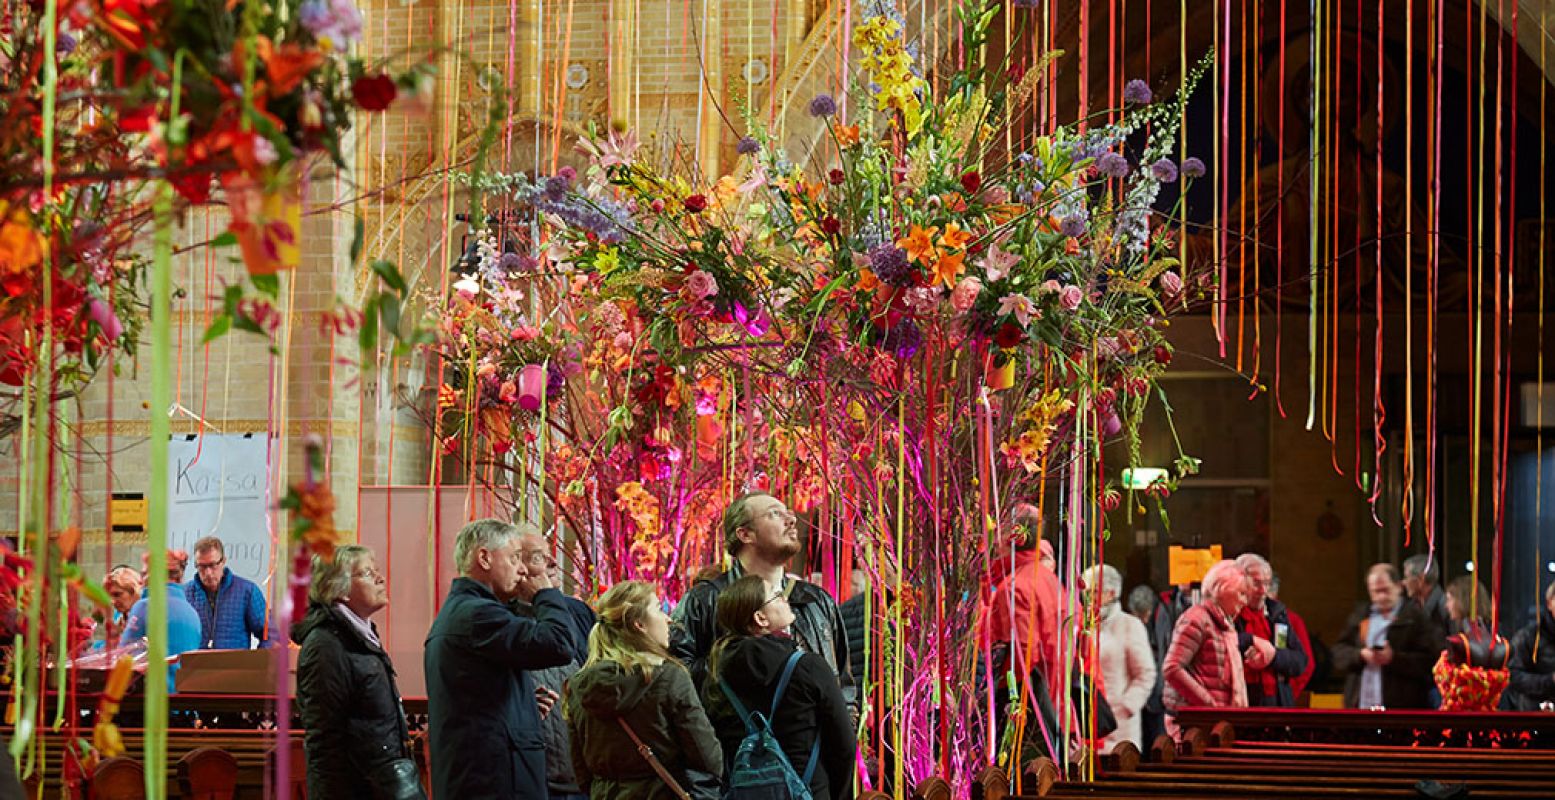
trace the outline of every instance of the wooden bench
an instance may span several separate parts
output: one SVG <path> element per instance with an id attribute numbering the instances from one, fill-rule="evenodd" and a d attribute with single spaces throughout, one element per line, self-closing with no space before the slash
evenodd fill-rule
<path id="1" fill-rule="evenodd" d="M 1213 725 L 1186 730 L 1181 748 L 1159 742 L 1152 746 L 1153 759 L 1143 759 L 1131 744 L 1100 760 L 1097 779 L 1089 782 L 1068 781 L 1032 787 L 1032 796 L 1104 798 L 1209 798 L 1293 796 L 1320 798 L 1334 797 L 1419 798 L 1418 783 L 1428 780 L 1450 785 L 1463 783 L 1474 797 L 1521 798 L 1549 798 L 1555 795 L 1555 751 L 1529 748 L 1441 747 L 1253 741 L 1240 737 L 1240 729 L 1226 720 L 1213 720 Z M 1254 728 L 1257 732 L 1279 727 L 1267 718 Z M 1525 736 L 1517 741 L 1526 744 L 1540 739 Z"/>

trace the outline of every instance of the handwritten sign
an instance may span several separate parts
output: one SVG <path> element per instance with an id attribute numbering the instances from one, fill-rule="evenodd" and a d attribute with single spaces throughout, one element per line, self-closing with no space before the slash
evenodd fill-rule
<path id="1" fill-rule="evenodd" d="M 191 568 L 185 579 L 192 577 L 193 546 L 201 537 L 216 536 L 222 540 L 227 561 L 234 573 L 264 585 L 270 573 L 273 554 L 271 531 L 271 499 L 268 458 L 270 441 L 265 434 L 206 434 L 203 438 L 181 435 L 171 436 L 169 459 L 169 547 L 189 551 Z"/>
<path id="2" fill-rule="evenodd" d="M 1172 585 L 1179 586 L 1200 582 L 1210 568 L 1223 559 L 1222 545 L 1217 544 L 1206 548 L 1187 548 L 1176 545 L 1169 546 L 1169 580 Z"/>

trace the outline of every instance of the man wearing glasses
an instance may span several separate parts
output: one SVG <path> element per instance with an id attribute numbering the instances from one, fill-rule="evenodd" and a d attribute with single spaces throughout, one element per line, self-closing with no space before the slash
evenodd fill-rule
<path id="1" fill-rule="evenodd" d="M 1248 701 L 1249 706 L 1294 707 L 1295 697 L 1290 682 L 1305 671 L 1309 655 L 1303 648 L 1299 637 L 1293 634 L 1288 613 L 1284 605 L 1267 595 L 1274 574 L 1269 562 L 1257 554 L 1246 553 L 1235 561 L 1247 577 L 1248 601 L 1235 620 L 1239 648 L 1242 652 Z"/>
<path id="2" fill-rule="evenodd" d="M 726 550 L 734 559 L 730 569 L 709 580 L 698 581 L 674 610 L 670 651 L 688 667 L 698 687 L 706 681 L 707 669 L 706 659 L 716 640 L 726 632 L 718 629 L 715 621 L 717 600 L 722 590 L 745 574 L 761 575 L 774 592 L 786 597 L 794 618 L 787 630 L 802 650 L 822 657 L 838 678 L 844 698 L 856 716 L 857 712 L 856 688 L 849 666 L 849 642 L 837 601 L 818 586 L 786 574 L 785 566 L 801 549 L 796 516 L 780 500 L 763 492 L 752 492 L 735 499 L 724 512 L 722 524 Z"/>
<path id="3" fill-rule="evenodd" d="M 250 649 L 256 639 L 260 648 L 273 647 L 268 631 L 267 608 L 264 593 L 257 584 L 233 573 L 227 565 L 222 540 L 208 535 L 194 544 L 196 578 L 183 585 L 185 598 L 198 613 L 201 621 L 201 649 Z"/>

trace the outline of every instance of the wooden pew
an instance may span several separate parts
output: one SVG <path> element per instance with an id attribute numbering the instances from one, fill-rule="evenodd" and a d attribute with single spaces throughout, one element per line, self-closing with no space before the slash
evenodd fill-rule
<path id="1" fill-rule="evenodd" d="M 1032 796 L 1105 798 L 1354 797 L 1421 797 L 1416 785 L 1427 780 L 1447 785 L 1464 784 L 1473 797 L 1522 798 L 1555 798 L 1555 750 L 1528 746 L 1543 743 L 1542 734 L 1515 737 L 1516 747 L 1488 746 L 1503 740 L 1464 729 L 1464 719 L 1451 720 L 1460 729 L 1449 737 L 1427 732 L 1422 735 L 1430 742 L 1461 740 L 1487 743 L 1478 747 L 1433 747 L 1290 741 L 1251 741 L 1241 735 L 1241 729 L 1226 719 L 1200 719 L 1209 725 L 1186 730 L 1181 748 L 1158 742 L 1152 746 L 1152 758 L 1145 761 L 1131 745 L 1100 760 L 1097 781 L 1067 781 L 1033 789 Z M 1280 712 L 1263 711 L 1267 716 L 1254 725 L 1254 732 L 1301 730 L 1303 723 L 1288 727 L 1280 725 Z M 1537 731 L 1545 720 L 1516 720 L 1509 730 Z M 1418 718 L 1395 723 L 1397 732 L 1419 726 Z M 1375 727 L 1377 719 L 1355 719 L 1355 723 Z M 1500 719 L 1479 719 L 1478 724 L 1491 725 Z"/>

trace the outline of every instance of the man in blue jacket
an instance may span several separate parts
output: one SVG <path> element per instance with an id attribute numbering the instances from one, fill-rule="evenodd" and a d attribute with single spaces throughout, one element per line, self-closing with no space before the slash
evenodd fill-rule
<path id="1" fill-rule="evenodd" d="M 232 572 L 226 561 L 223 542 L 213 535 L 198 539 L 194 546 L 196 577 L 183 586 L 185 599 L 198 612 L 201 623 L 201 649 L 250 649 L 256 639 L 260 648 L 271 648 L 264 592 L 258 585 Z"/>
<path id="2" fill-rule="evenodd" d="M 188 559 L 187 553 L 180 551 L 167 551 L 165 570 L 154 570 L 149 565 L 150 559 L 142 555 L 148 563 L 145 582 L 148 586 L 152 580 L 165 579 L 168 585 L 167 608 L 167 653 L 169 657 L 200 648 L 201 625 L 199 616 L 180 591 L 180 584 Z M 149 587 L 141 590 L 141 599 L 137 600 L 126 615 L 126 623 L 117 646 L 123 647 L 147 638 L 149 611 Z M 168 693 L 175 693 L 175 676 L 180 665 L 174 662 L 167 671 Z"/>
<path id="3" fill-rule="evenodd" d="M 546 798 L 547 792 L 545 749 L 540 720 L 551 711 L 554 695 L 538 692 L 528 671 L 567 664 L 574 657 L 576 627 L 562 594 L 553 587 L 545 569 L 529 569 L 523 560 L 520 529 L 492 518 L 468 523 L 457 535 L 454 558 L 461 575 L 454 580 L 426 639 L 424 661 L 429 711 L 429 738 L 434 796 L 440 798 Z M 533 617 L 519 616 L 508 603 L 516 598 L 530 604 Z"/>

